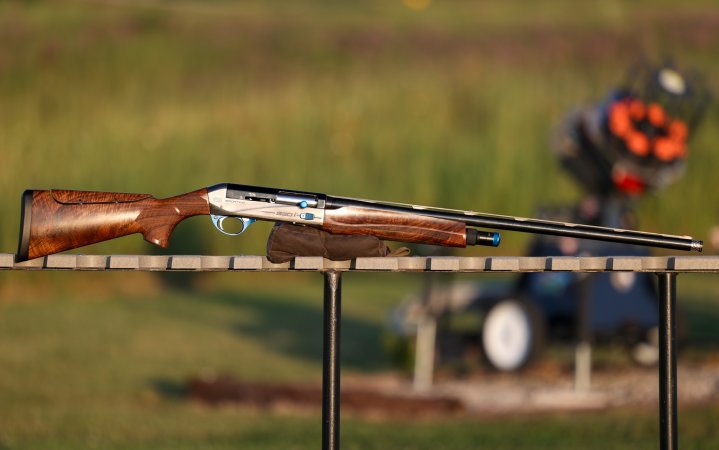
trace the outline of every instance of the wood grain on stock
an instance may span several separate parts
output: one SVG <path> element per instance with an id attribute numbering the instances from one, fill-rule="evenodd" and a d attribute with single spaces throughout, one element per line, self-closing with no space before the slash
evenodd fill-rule
<path id="1" fill-rule="evenodd" d="M 17 260 L 31 259 L 135 233 L 141 233 L 147 241 L 165 247 L 169 244 L 169 237 L 176 225 L 182 220 L 191 216 L 210 213 L 206 188 L 166 199 L 157 199 L 147 194 L 132 194 L 61 190 L 27 191 L 24 195 L 24 214 Z"/>
<path id="2" fill-rule="evenodd" d="M 325 210 L 323 229 L 331 233 L 340 234 L 371 234 L 382 239 L 397 241 L 457 247 L 466 247 L 466 225 L 461 222 L 418 215 L 354 207 L 343 207 L 332 210 Z"/>

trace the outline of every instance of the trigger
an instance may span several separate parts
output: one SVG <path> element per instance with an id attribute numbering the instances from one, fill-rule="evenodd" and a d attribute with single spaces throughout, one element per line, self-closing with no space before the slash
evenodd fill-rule
<path id="1" fill-rule="evenodd" d="M 250 225 L 256 221 L 256 219 L 239 217 L 233 217 L 217 215 L 211 215 L 211 219 L 215 227 L 222 233 L 229 236 L 236 236 L 244 232 Z M 228 232 L 223 228 L 223 224 L 224 220 L 229 218 L 238 220 L 242 222 L 242 227 L 239 231 L 234 233 Z"/>

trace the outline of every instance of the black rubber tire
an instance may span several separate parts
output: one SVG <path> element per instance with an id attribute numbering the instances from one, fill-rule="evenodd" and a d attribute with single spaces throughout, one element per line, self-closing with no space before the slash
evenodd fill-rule
<path id="1" fill-rule="evenodd" d="M 480 335 L 480 340 L 485 362 L 495 370 L 505 372 L 515 372 L 524 368 L 539 355 L 544 344 L 545 340 L 546 325 L 537 308 L 529 302 L 513 298 L 507 298 L 496 303 L 487 311 Z"/>

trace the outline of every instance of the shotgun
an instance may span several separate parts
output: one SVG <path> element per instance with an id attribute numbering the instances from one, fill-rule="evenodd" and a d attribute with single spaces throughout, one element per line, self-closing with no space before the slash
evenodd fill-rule
<path id="1" fill-rule="evenodd" d="M 702 251 L 703 242 L 687 236 L 678 236 L 551 221 L 334 196 L 308 192 L 224 183 L 165 199 L 158 199 L 148 194 L 139 194 L 62 190 L 27 190 L 23 193 L 19 244 L 17 259 L 23 261 L 140 232 L 146 241 L 164 247 L 168 246 L 171 233 L 178 223 L 191 216 L 209 215 L 216 229 L 227 235 L 239 235 L 255 220 L 292 223 L 318 228 L 333 234 L 350 235 L 372 235 L 384 240 L 464 248 L 469 245 L 499 246 L 500 235 L 496 232 L 478 230 L 474 227 L 573 237 L 690 251 Z M 241 228 L 234 233 L 224 228 L 227 219 L 237 219 Z"/>

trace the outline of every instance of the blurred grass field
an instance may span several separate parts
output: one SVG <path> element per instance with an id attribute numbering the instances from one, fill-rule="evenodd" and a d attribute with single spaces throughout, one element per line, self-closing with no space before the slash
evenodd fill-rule
<path id="1" fill-rule="evenodd" d="M 3 253 L 16 249 L 20 193 L 27 188 L 59 188 L 143 192 L 165 197 L 224 181 L 326 192 L 332 194 L 531 216 L 539 203 L 575 200 L 580 194 L 556 164 L 547 144 L 550 129 L 571 107 L 600 98 L 638 54 L 674 55 L 679 63 L 703 71 L 714 92 L 719 92 L 719 10 L 713 1 L 606 1 L 578 8 L 576 2 L 370 1 L 352 3 L 272 1 L 235 3 L 220 1 L 90 2 L 0 2 L 0 243 Z M 316 448 L 320 441 L 319 418 L 192 405 L 172 394 L 187 377 L 205 369 L 231 372 L 251 379 L 320 380 L 321 279 L 316 275 L 210 275 L 199 280 L 193 293 L 167 290 L 148 274 L 0 273 L 0 448 Z M 343 416 L 342 448 L 467 448 L 479 444 L 486 448 L 656 448 L 656 411 L 620 411 L 609 413 L 415 423 L 397 418 L 381 422 Z M 693 143 L 686 175 L 659 196 L 642 200 L 639 223 L 645 230 L 689 234 L 702 239 L 719 218 L 719 201 L 712 188 L 719 156 L 719 115 L 714 104 Z M 358 373 L 390 370 L 380 339 L 386 311 L 422 281 L 416 276 L 346 276 L 343 368 Z M 216 234 L 207 218 L 194 218 L 177 228 L 170 253 L 262 254 L 268 227 L 261 225 L 234 239 Z M 680 302 L 687 304 L 694 342 L 689 354 L 716 352 L 716 284 L 712 277 L 680 277 Z M 710 405 L 680 411 L 681 448 L 714 448 L 718 407 Z M 135 236 L 81 250 L 87 252 L 147 253 L 155 250 Z M 521 254 L 528 237 L 508 232 L 498 253 Z"/>
<path id="2" fill-rule="evenodd" d="M 603 2 L 595 7 L 578 8 L 572 2 L 555 0 L 528 6 L 521 2 L 433 2 L 426 10 L 414 11 L 399 1 L 339 5 L 318 1 L 297 5 L 291 2 L 59 2 L 4 3 L 0 5 L 0 106 L 0 243 L 5 252 L 16 248 L 20 193 L 27 188 L 60 188 L 144 192 L 164 197 L 225 181 L 318 191 L 333 194 L 531 216 L 539 203 L 575 200 L 579 193 L 557 165 L 546 143 L 552 126 L 572 107 L 598 99 L 623 76 L 627 66 L 641 54 L 659 58 L 672 54 L 680 64 L 703 71 L 714 91 L 718 91 L 719 12 L 713 2 Z M 708 192 L 718 160 L 717 108 L 712 108 L 692 147 L 687 175 L 660 196 L 641 202 L 640 223 L 646 230 L 703 236 L 719 219 L 719 201 Z M 204 223 L 186 227 L 194 236 L 174 239 L 174 252 L 256 253 L 262 250 L 264 232 L 250 238 L 223 240 Z M 101 248 L 128 253 L 147 251 L 147 245 L 135 236 Z M 518 253 L 527 236 L 508 234 L 502 253 Z"/>
<path id="3" fill-rule="evenodd" d="M 149 273 L 96 273 L 88 289 L 18 294 L 0 306 L 0 449 L 223 449 L 227 448 L 300 449 L 320 447 L 320 412 L 265 411 L 246 407 L 209 407 L 186 401 L 184 390 L 189 378 L 203 373 L 228 374 L 247 380 L 321 382 L 322 283 L 320 274 L 210 274 L 194 292 L 165 291 Z M 657 407 L 529 416 L 404 418 L 398 417 L 370 418 L 342 413 L 342 448 L 464 449 L 479 446 L 492 449 L 656 448 L 658 437 Z M 344 277 L 342 363 L 344 377 L 394 370 L 381 343 L 387 312 L 406 292 L 421 283 L 422 274 L 349 274 Z M 707 359 L 707 350 L 715 352 L 718 343 L 716 301 L 707 301 L 708 290 L 700 275 L 680 277 L 680 303 L 689 322 L 689 346 L 682 346 L 681 359 Z M 715 424 L 719 416 L 717 404 L 680 406 L 679 435 L 682 448 L 713 449 L 719 437 Z M 629 359 L 627 353 L 597 349 L 597 370 L 626 370 Z M 124 283 L 143 293 L 102 290 L 102 286 Z M 547 355 L 571 373 L 571 360 L 565 356 Z M 14 278 L 34 278 L 35 274 L 17 273 Z M 64 273 L 64 277 L 84 279 L 80 274 Z"/>

